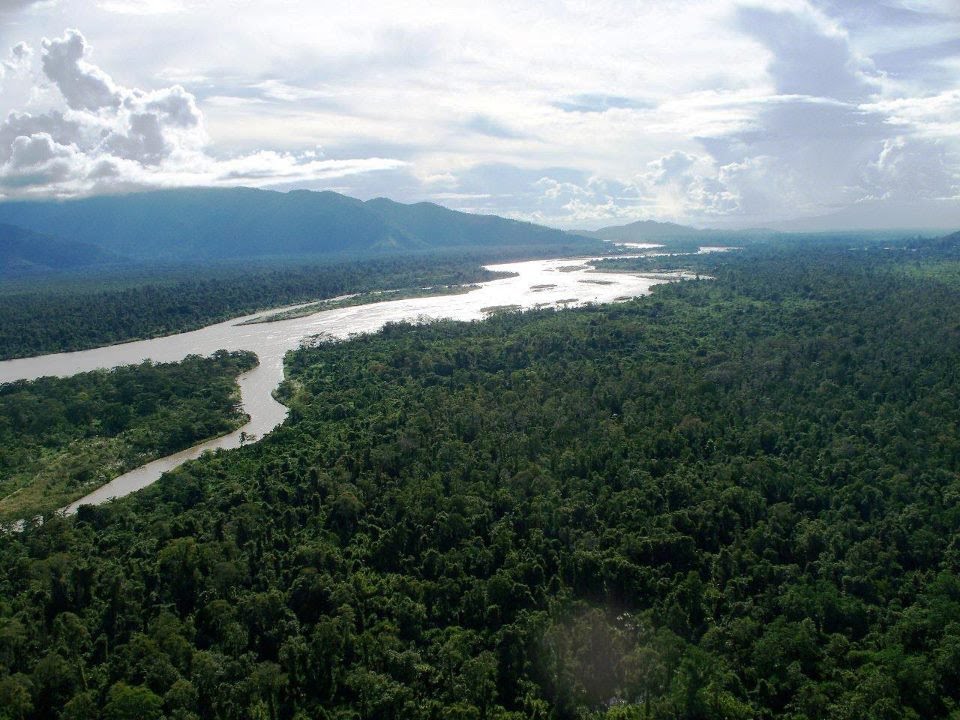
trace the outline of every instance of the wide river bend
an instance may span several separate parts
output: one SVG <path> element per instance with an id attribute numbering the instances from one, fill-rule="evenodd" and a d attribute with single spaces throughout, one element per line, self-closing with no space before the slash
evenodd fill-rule
<path id="1" fill-rule="evenodd" d="M 654 284 L 665 282 L 668 278 L 593 272 L 583 259 L 567 259 L 531 261 L 489 266 L 491 270 L 513 272 L 516 276 L 487 282 L 469 293 L 380 302 L 318 312 L 308 316 L 267 323 L 242 324 L 245 320 L 268 315 L 274 310 L 236 318 L 189 332 L 69 353 L 60 353 L 0 362 L 0 383 L 46 376 L 68 376 L 81 372 L 139 363 L 147 359 L 157 362 L 177 362 L 191 354 L 208 355 L 220 349 L 255 351 L 260 365 L 239 377 L 242 406 L 250 421 L 236 431 L 141 466 L 107 483 L 64 509 L 70 515 L 82 504 L 96 504 L 134 492 L 156 481 L 161 475 L 208 450 L 238 448 L 246 438 L 260 438 L 283 422 L 288 410 L 271 395 L 284 377 L 284 355 L 312 336 L 322 335 L 342 340 L 353 334 L 374 332 L 392 321 L 428 319 L 476 320 L 485 317 L 484 307 L 515 306 L 526 309 L 542 306 L 573 306 L 588 303 L 603 303 L 646 294 Z"/>

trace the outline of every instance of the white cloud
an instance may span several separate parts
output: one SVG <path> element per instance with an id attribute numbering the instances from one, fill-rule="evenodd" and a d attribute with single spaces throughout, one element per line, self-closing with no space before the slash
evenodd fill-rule
<path id="1" fill-rule="evenodd" d="M 5 162 L 10 159 L 15 141 L 21 137 L 29 138 L 38 135 L 46 135 L 62 146 L 83 144 L 84 129 L 80 123 L 66 117 L 56 110 L 43 115 L 36 116 L 25 113 L 11 113 L 4 122 L 0 124 L 0 162 Z"/>
<path id="2" fill-rule="evenodd" d="M 89 49 L 85 38 L 78 30 L 69 30 L 61 37 L 42 41 L 40 62 L 43 74 L 59 92 L 66 107 L 39 113 L 11 112 L 0 125 L 0 197 L 48 195 L 63 196 L 155 186 L 239 184 L 258 185 L 323 180 L 379 170 L 397 169 L 406 163 L 388 158 L 324 159 L 316 149 L 299 152 L 257 152 L 219 160 L 205 152 L 209 142 L 201 112 L 193 94 L 178 85 L 148 91 L 123 87 L 104 71 L 88 61 Z M 30 62 L 30 48 L 21 42 L 12 50 L 10 67 Z"/>
<path id="3" fill-rule="evenodd" d="M 29 64 L 4 80 L 0 112 L 17 111 L 0 129 L 0 162 L 7 164 L 15 137 L 45 132 L 58 146 L 77 148 L 76 172 L 49 187 L 29 186 L 31 193 L 95 192 L 120 186 L 231 182 L 289 187 L 332 187 L 364 197 L 381 193 L 406 200 L 437 199 L 455 207 L 572 225 L 651 217 L 701 223 L 753 223 L 825 212 L 884 196 L 906 198 L 910 183 L 930 196 L 946 197 L 960 157 L 960 106 L 956 90 L 958 20 L 954 0 L 679 0 L 666 4 L 600 0 L 551 3 L 491 1 L 355 0 L 349 7 L 295 0 L 264 4 L 246 0 L 62 0 L 32 4 L 0 27 L 3 43 L 48 36 L 49 73 L 30 75 Z M 83 36 L 64 35 L 64 24 L 81 28 L 96 46 L 95 66 Z M 328 156 L 311 155 L 320 144 Z"/>
<path id="4" fill-rule="evenodd" d="M 9 70 L 15 71 L 28 65 L 33 55 L 33 49 L 25 42 L 20 42 L 12 47 L 9 54 L 10 60 L 4 62 L 3 66 Z"/>
<path id="5" fill-rule="evenodd" d="M 182 12 L 186 10 L 187 6 L 178 0 L 102 0 L 97 4 L 101 8 L 112 13 L 131 15 L 153 15 Z"/>
<path id="6" fill-rule="evenodd" d="M 9 159 L 0 169 L 0 189 L 7 191 L 38 186 L 53 187 L 70 180 L 78 165 L 83 163 L 84 159 L 72 145 L 67 146 L 57 143 L 48 133 L 38 133 L 28 137 L 20 136 L 15 139 L 10 148 Z"/>
<path id="7" fill-rule="evenodd" d="M 0 81 L 9 74 L 19 74 L 29 66 L 33 53 L 32 49 L 26 42 L 19 42 L 11 48 L 9 55 L 7 60 L 0 61 Z"/>
<path id="8" fill-rule="evenodd" d="M 87 52 L 86 40 L 78 30 L 68 30 L 63 37 L 50 40 L 45 38 L 42 42 L 42 66 L 44 74 L 57 86 L 71 109 L 96 111 L 102 108 L 117 108 L 121 103 L 121 94 L 111 78 L 97 67 L 86 62 L 84 58 Z"/>
<path id="9" fill-rule="evenodd" d="M 960 197 L 960 175 L 955 166 L 949 162 L 944 144 L 935 140 L 919 139 L 901 136 L 885 140 L 876 161 L 869 164 L 864 171 L 865 200 L 939 200 Z"/>
<path id="10" fill-rule="evenodd" d="M 917 135 L 933 139 L 955 139 L 960 137 L 960 90 L 952 89 L 937 94 L 921 97 L 899 98 L 868 103 L 862 106 L 863 111 L 882 114 L 888 123 L 909 128 Z"/>

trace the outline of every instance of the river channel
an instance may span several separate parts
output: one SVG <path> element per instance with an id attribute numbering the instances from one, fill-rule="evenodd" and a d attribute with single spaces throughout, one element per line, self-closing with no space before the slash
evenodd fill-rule
<path id="1" fill-rule="evenodd" d="M 81 372 L 139 363 L 148 359 L 155 362 L 177 362 L 191 354 L 208 355 L 220 349 L 253 351 L 259 357 L 259 365 L 239 378 L 242 406 L 250 421 L 234 432 L 140 467 L 114 479 L 64 509 L 70 515 L 82 504 L 96 504 L 134 492 L 156 481 L 161 475 L 208 450 L 231 449 L 267 433 L 283 422 L 288 411 L 272 394 L 284 377 L 284 355 L 307 339 L 319 335 L 343 340 L 353 334 L 375 332 L 389 322 L 435 319 L 476 320 L 484 318 L 491 307 L 514 306 L 525 309 L 547 306 L 570 307 L 587 303 L 604 303 L 646 294 L 653 285 L 664 282 L 669 278 L 593 272 L 583 259 L 564 259 L 531 261 L 488 266 L 491 270 L 515 273 L 513 277 L 488 281 L 469 293 L 388 301 L 322 311 L 307 316 L 266 323 L 242 324 L 247 320 L 268 315 L 274 310 L 236 318 L 189 332 L 69 353 L 61 353 L 0 362 L 0 383 L 46 376 L 68 376 Z"/>

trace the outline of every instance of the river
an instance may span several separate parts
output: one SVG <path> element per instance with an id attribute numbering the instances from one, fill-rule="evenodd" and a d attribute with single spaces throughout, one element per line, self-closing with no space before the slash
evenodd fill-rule
<path id="1" fill-rule="evenodd" d="M 241 324 L 245 321 L 270 314 L 273 310 L 240 317 L 189 332 L 75 352 L 46 355 L 0 362 L 0 383 L 46 376 L 67 376 L 86 371 L 139 363 L 147 359 L 157 362 L 177 362 L 191 354 L 208 355 L 220 349 L 253 351 L 259 357 L 259 365 L 239 378 L 242 406 L 250 421 L 236 431 L 134 469 L 104 485 L 64 509 L 70 515 L 82 504 L 96 504 L 134 492 L 156 481 L 164 473 L 208 450 L 237 448 L 248 438 L 259 439 L 284 421 L 288 410 L 271 395 L 284 377 L 284 355 L 310 337 L 321 335 L 343 340 L 352 334 L 374 332 L 390 321 L 429 319 L 475 320 L 484 318 L 484 307 L 515 306 L 526 309 L 542 306 L 573 306 L 588 303 L 604 303 L 648 293 L 653 285 L 667 281 L 662 277 L 654 278 L 631 274 L 598 273 L 591 270 L 584 259 L 550 259 L 488 266 L 490 270 L 517 273 L 512 277 L 482 283 L 476 290 L 463 294 L 395 300 L 317 312 L 308 316 L 267 323 Z"/>

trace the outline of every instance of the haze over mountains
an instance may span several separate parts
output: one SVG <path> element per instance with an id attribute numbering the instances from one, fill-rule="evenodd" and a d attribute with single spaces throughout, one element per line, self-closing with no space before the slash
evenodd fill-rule
<path id="1" fill-rule="evenodd" d="M 698 228 L 667 222 L 644 220 L 621 225 L 603 227 L 597 230 L 577 230 L 575 234 L 602 240 L 635 243 L 657 243 L 675 247 L 702 244 L 746 243 L 788 236 L 799 238 L 825 234 L 848 235 L 860 235 L 866 231 L 876 238 L 899 237 L 916 234 L 932 237 L 943 236 L 959 225 L 960 221 L 953 225 L 939 225 L 932 222 L 927 225 L 879 230 L 870 228 L 852 229 L 842 223 L 830 224 L 829 219 L 834 216 L 826 216 L 814 222 L 776 223 L 769 227 L 735 229 L 727 228 Z"/>
<path id="2" fill-rule="evenodd" d="M 0 223 L 0 278 L 15 275 L 28 275 L 53 271 L 70 270 L 117 261 L 115 257 L 95 246 L 86 243 L 63 241 L 20 227 Z"/>
<path id="3" fill-rule="evenodd" d="M 653 243 L 671 245 L 695 246 L 701 244 L 741 243 L 748 241 L 773 237 L 779 233 L 775 230 L 759 228 L 740 230 L 716 229 L 710 228 L 702 229 L 669 222 L 662 222 L 651 220 L 643 220 L 623 225 L 604 227 L 594 231 L 576 231 L 581 235 L 602 240 L 633 243 Z"/>
<path id="4" fill-rule="evenodd" d="M 598 249 L 600 244 L 555 229 L 489 215 L 473 215 L 426 203 L 407 205 L 380 198 L 365 202 L 333 192 L 296 191 L 285 193 L 245 188 L 169 190 L 61 201 L 25 201 L 0 203 L 0 221 L 66 243 L 79 243 L 99 251 L 102 259 L 112 256 L 133 261 L 169 261 L 311 255 L 366 255 L 396 252 L 439 251 L 463 248 L 554 248 L 582 246 L 585 252 Z M 17 252 L 11 244 L 8 254 Z"/>
<path id="5" fill-rule="evenodd" d="M 653 242 L 671 239 L 686 238 L 704 233 L 704 231 L 670 222 L 660 222 L 652 220 L 643 220 L 623 225 L 603 227 L 594 231 L 579 231 L 582 235 L 607 240 L 616 240 L 630 242 Z"/>
<path id="6" fill-rule="evenodd" d="M 515 253 L 595 253 L 611 249 L 605 241 L 665 244 L 678 249 L 695 249 L 698 244 L 739 244 L 770 238 L 783 231 L 770 229 L 700 229 L 669 222 L 646 220 L 594 230 L 568 232 L 493 215 L 469 214 L 430 203 L 403 204 L 384 198 L 363 201 L 334 192 L 295 191 L 279 192 L 248 188 L 191 188 L 64 200 L 0 202 L 0 277 L 22 276 L 131 263 L 164 263 L 294 257 L 363 257 L 430 252 Z"/>

